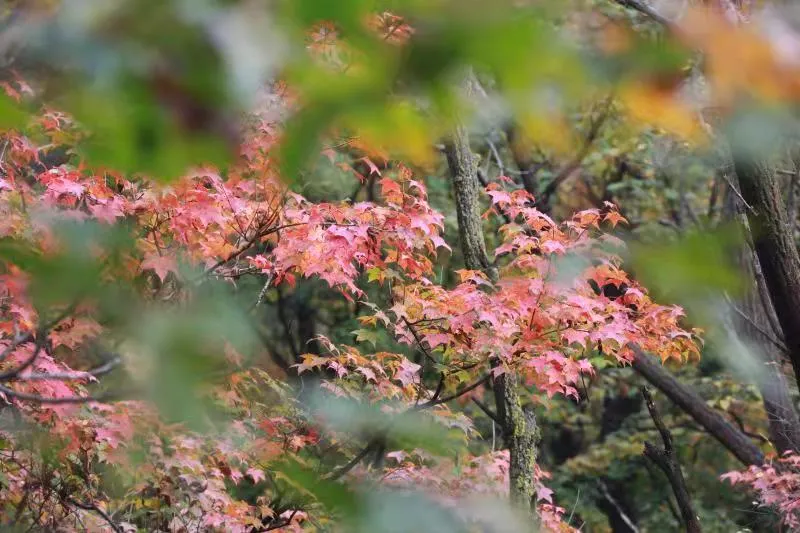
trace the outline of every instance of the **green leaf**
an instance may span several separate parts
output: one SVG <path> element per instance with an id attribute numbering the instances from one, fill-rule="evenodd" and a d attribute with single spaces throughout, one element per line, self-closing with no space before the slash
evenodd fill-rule
<path id="1" fill-rule="evenodd" d="M 358 329 L 352 332 L 356 337 L 356 342 L 367 342 L 371 343 L 375 347 L 380 337 L 379 333 L 375 330 Z"/>
<path id="2" fill-rule="evenodd" d="M 359 516 L 362 511 L 362 505 L 358 497 L 348 487 L 343 484 L 323 479 L 320 475 L 295 460 L 288 459 L 275 467 L 279 476 L 295 487 L 310 494 L 330 511 L 349 517 Z"/>
<path id="3" fill-rule="evenodd" d="M 635 245 L 631 247 L 632 265 L 637 278 L 648 288 L 658 301 L 681 304 L 689 311 L 711 319 L 717 314 L 715 303 L 727 292 L 733 298 L 743 290 L 743 281 L 740 274 L 733 266 L 733 259 L 741 243 L 739 235 L 734 228 L 722 228 L 713 232 L 691 233 L 674 243 Z"/>
<path id="4" fill-rule="evenodd" d="M 21 129 L 26 125 L 29 119 L 29 114 L 9 96 L 0 89 L 0 129 Z"/>
<path id="5" fill-rule="evenodd" d="M 184 129 L 171 118 L 170 113 L 175 113 L 159 103 L 156 97 L 144 83 L 135 79 L 127 82 L 123 87 L 113 90 L 101 91 L 86 89 L 73 92 L 65 102 L 65 106 L 92 135 L 78 147 L 78 152 L 92 165 L 111 168 L 129 173 L 143 173 L 156 180 L 170 181 L 184 174 L 189 168 L 202 164 L 224 166 L 230 161 L 232 154 L 224 139 L 212 131 Z"/>

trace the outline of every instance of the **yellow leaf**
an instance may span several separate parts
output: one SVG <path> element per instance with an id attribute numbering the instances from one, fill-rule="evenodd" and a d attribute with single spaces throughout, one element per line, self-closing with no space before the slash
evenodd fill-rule
<path id="1" fill-rule="evenodd" d="M 406 159 L 423 168 L 431 168 L 436 162 L 436 154 L 433 148 L 434 142 L 443 132 L 435 132 L 429 123 L 410 104 L 401 102 L 391 102 L 383 106 L 370 106 L 363 110 L 348 116 L 344 120 L 345 125 L 358 132 L 360 141 L 363 145 L 381 148 L 396 155 L 402 159 Z"/>
<path id="2" fill-rule="evenodd" d="M 523 134 L 532 144 L 544 146 L 560 154 L 570 154 L 577 145 L 564 119 L 560 114 L 552 113 L 543 113 L 527 112 L 522 115 L 520 122 Z"/>
<path id="3" fill-rule="evenodd" d="M 781 58 L 776 50 L 766 37 L 756 32 L 751 25 L 734 25 L 718 13 L 708 9 L 694 8 L 689 11 L 678 29 L 678 36 L 684 43 L 703 52 L 706 61 L 705 74 L 709 81 L 716 106 L 728 106 L 734 104 L 738 96 L 747 95 L 769 101 L 797 101 L 800 97 L 800 69 L 794 58 Z"/>
<path id="4" fill-rule="evenodd" d="M 659 128 L 693 142 L 703 142 L 706 138 L 705 133 L 698 122 L 697 117 L 690 106 L 678 100 L 677 95 L 670 91 L 666 91 L 653 85 L 637 81 L 632 81 L 623 87 L 619 94 L 621 100 L 625 105 L 631 117 L 636 121 Z"/>

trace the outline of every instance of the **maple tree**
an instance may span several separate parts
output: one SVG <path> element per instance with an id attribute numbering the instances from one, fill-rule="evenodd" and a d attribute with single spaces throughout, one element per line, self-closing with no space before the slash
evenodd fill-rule
<path id="1" fill-rule="evenodd" d="M 728 462 L 711 473 L 717 492 L 720 478 L 756 489 L 764 506 L 776 506 L 786 527 L 797 528 L 797 418 L 781 364 L 798 373 L 793 311 L 800 261 L 772 168 L 736 125 L 740 100 L 795 103 L 798 67 L 752 27 L 747 7 L 726 1 L 668 16 L 638 0 L 581 5 L 562 17 L 525 4 L 488 13 L 413 6 L 382 14 L 353 1 L 334 11 L 313 1 L 282 8 L 280 22 L 302 34 L 301 59 L 292 58 L 234 135 L 218 72 L 186 62 L 147 64 L 152 71 L 125 73 L 108 94 L 64 81 L 64 94 L 23 58 L 4 78 L 2 168 L 0 179 L 0 310 L 0 522 L 21 530 L 175 531 L 490 530 L 505 520 L 513 530 L 575 531 L 577 501 L 564 498 L 563 471 L 594 474 L 613 530 L 637 530 L 610 476 L 611 464 L 643 453 L 641 433 L 633 446 L 617 440 L 620 424 L 601 422 L 599 445 L 552 462 L 546 434 L 587 404 L 603 382 L 632 367 L 749 469 L 735 472 Z M 666 369 L 700 360 L 704 317 L 670 303 L 653 274 L 675 266 L 649 263 L 628 250 L 623 238 L 649 208 L 620 199 L 629 175 L 641 182 L 655 150 L 645 142 L 706 143 L 728 138 L 739 188 L 724 173 L 710 184 L 708 226 L 723 188 L 728 219 L 744 229 L 743 260 L 748 289 L 739 329 L 788 355 L 763 356 L 768 371 L 750 400 L 746 420 L 727 401 L 731 421 Z M 671 433 L 647 394 L 647 406 L 665 449 L 646 444 L 645 455 L 665 473 L 682 513 L 674 521 L 692 532 L 700 528 L 685 474 Z M 487 133 L 485 161 L 479 167 L 456 95 L 487 109 L 502 94 L 514 115 Z M 700 54 L 716 117 L 698 116 L 679 90 L 692 54 Z M 541 75 L 575 101 L 596 100 L 572 128 L 567 106 L 528 106 L 526 92 Z M 131 29 L 109 38 L 116 44 L 145 43 L 181 56 L 124 8 L 110 22 Z M 679 231 L 696 212 L 682 183 L 666 207 Z M 625 73 L 584 84 L 586 63 L 626 63 Z M 260 11 L 249 4 L 225 19 L 228 37 L 249 25 Z M 203 51 L 208 44 L 189 31 L 207 15 L 180 18 L 176 32 Z M 315 193 L 327 172 L 353 193 L 346 197 Z M 543 43 L 552 43 L 555 68 L 522 56 Z M 173 20 L 172 3 L 151 12 L 155 27 Z M 344 322 L 317 329 L 318 306 Z M 48 20 L 53 5 L 32 3 L 32 21 Z M 443 152 L 449 181 L 435 176 L 436 150 Z M 652 31 L 664 32 L 674 50 L 653 45 Z M 725 275 L 721 269 L 702 279 L 704 291 Z M 239 49 L 206 27 L 220 42 L 223 56 Z M 473 39 L 478 28 L 498 43 L 484 46 Z M 597 147 L 610 127 L 616 128 L 610 149 Z M 286 315 L 287 297 L 297 304 L 296 321 Z M 110 104 L 141 111 L 114 116 Z M 640 409 L 620 400 L 628 420 Z M 508 17 L 533 8 L 521 24 Z M 454 197 L 442 206 L 442 182 Z M 578 179 L 585 168 L 603 180 Z M 770 438 L 751 439 L 766 424 Z M 731 45 L 741 52 L 741 61 L 731 62 Z M 655 278 L 653 293 L 639 279 Z M 768 445 L 781 455 L 764 457 Z"/>

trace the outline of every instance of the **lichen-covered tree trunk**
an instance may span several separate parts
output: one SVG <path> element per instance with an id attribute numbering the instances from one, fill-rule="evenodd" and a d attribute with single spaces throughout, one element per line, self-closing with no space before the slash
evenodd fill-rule
<path id="1" fill-rule="evenodd" d="M 785 210 L 774 170 L 768 162 L 734 157 L 734 167 L 738 178 L 743 199 L 748 204 L 745 208 L 752 233 L 754 246 L 775 311 L 782 330 L 783 336 L 796 378 L 800 381 L 800 259 L 794 239 L 787 222 Z"/>
<path id="2" fill-rule="evenodd" d="M 445 152 L 451 176 L 457 209 L 457 214 L 460 242 L 465 264 L 470 269 L 488 271 L 492 266 L 487 254 L 478 204 L 479 184 L 477 176 L 477 165 L 475 157 L 471 151 L 467 131 L 463 126 L 459 125 L 451 138 L 445 142 Z"/>
<path id="3" fill-rule="evenodd" d="M 502 424 L 503 441 L 510 453 L 510 497 L 512 502 L 521 509 L 530 509 L 535 500 L 535 489 L 534 476 L 538 435 L 535 417 L 531 409 L 523 407 L 517 387 L 516 377 L 512 374 L 505 373 L 496 377 L 493 382 L 498 417 Z M 460 239 L 466 267 L 473 270 L 483 270 L 491 278 L 496 278 L 496 272 L 487 255 L 478 202 L 479 184 L 475 157 L 470 148 L 468 134 L 464 126 L 458 126 L 453 135 L 444 145 L 455 196 Z"/>
<path id="4" fill-rule="evenodd" d="M 517 388 L 517 380 L 514 374 L 504 374 L 495 379 L 494 384 L 497 409 L 499 414 L 502 405 L 503 436 L 504 442 L 510 453 L 509 477 L 510 481 L 510 497 L 514 506 L 520 509 L 535 508 L 535 493 L 534 474 L 537 455 L 537 447 L 540 435 L 536 422 L 535 415 L 531 406 L 523 406 Z"/>

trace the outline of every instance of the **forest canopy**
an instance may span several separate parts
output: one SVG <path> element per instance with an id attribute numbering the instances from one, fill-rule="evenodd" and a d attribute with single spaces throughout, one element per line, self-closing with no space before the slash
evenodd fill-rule
<path id="1" fill-rule="evenodd" d="M 339 0 L 16 0 L 0 6 L 0 527 L 3 531 L 338 532 L 521 532 L 792 531 L 800 529 L 800 305 L 798 101 L 800 97 L 800 8 L 781 0 Z"/>

